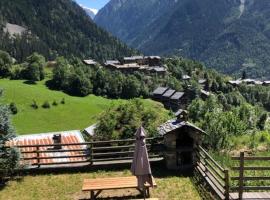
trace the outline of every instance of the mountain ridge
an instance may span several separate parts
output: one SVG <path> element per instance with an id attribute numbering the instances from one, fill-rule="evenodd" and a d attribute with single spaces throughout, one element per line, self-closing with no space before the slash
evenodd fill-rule
<path id="1" fill-rule="evenodd" d="M 239 0 L 216 0 L 215 2 L 208 0 L 203 1 L 197 0 L 153 0 L 145 2 L 142 0 L 131 0 L 127 1 L 117 0 L 113 0 L 101 10 L 94 19 L 97 24 L 122 40 L 131 46 L 138 49 L 146 54 L 171 55 L 179 55 L 198 60 L 222 72 L 232 74 L 238 74 L 245 70 L 249 72 L 250 76 L 257 77 L 270 77 L 270 36 L 270 1 L 265 0 L 257 1 L 251 0 L 247 1 Z"/>
<path id="2" fill-rule="evenodd" d="M 107 32 L 100 28 L 94 23 L 80 6 L 71 0 L 49 0 L 45 1 L 39 0 L 11 0 L 13 1 L 3 0 L 0 3 L 0 38 L 2 42 L 0 44 L 0 49 L 7 51 L 15 58 L 20 61 L 24 60 L 24 59 L 35 51 L 43 55 L 48 59 L 54 59 L 59 55 L 68 57 L 75 56 L 81 58 L 92 58 L 101 61 L 110 58 L 132 55 L 135 51 L 124 44 Z M 7 23 L 17 25 L 25 28 L 28 30 L 23 34 L 12 38 L 4 29 Z"/>

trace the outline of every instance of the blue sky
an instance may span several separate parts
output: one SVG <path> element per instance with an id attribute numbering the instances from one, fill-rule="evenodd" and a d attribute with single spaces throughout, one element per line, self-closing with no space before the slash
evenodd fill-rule
<path id="1" fill-rule="evenodd" d="M 109 2 L 109 0 L 76 0 L 77 3 L 89 8 L 96 9 L 98 10 L 102 8 L 105 4 Z"/>

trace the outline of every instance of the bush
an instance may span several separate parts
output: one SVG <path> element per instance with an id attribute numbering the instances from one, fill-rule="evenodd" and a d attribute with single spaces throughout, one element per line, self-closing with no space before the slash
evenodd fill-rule
<path id="1" fill-rule="evenodd" d="M 39 107 L 35 100 L 34 99 L 31 105 L 32 108 L 34 109 L 38 109 Z"/>
<path id="2" fill-rule="evenodd" d="M 45 101 L 42 106 L 43 108 L 48 109 L 50 108 L 50 105 L 48 101 Z"/>
<path id="3" fill-rule="evenodd" d="M 64 97 L 61 101 L 61 104 L 65 104 L 65 100 Z"/>
<path id="4" fill-rule="evenodd" d="M 95 130 L 95 139 L 104 140 L 121 139 L 134 138 L 134 135 L 138 127 L 140 127 L 142 123 L 148 134 L 147 137 L 152 137 L 157 136 L 157 132 L 156 128 L 163 123 L 169 119 L 169 113 L 161 110 L 163 108 L 150 107 L 146 106 L 141 100 L 137 99 L 133 99 L 123 104 L 117 106 L 113 106 L 99 116 L 97 124 L 97 128 Z"/>
<path id="5" fill-rule="evenodd" d="M 53 106 L 57 106 L 59 104 L 54 100 L 52 104 Z"/>
<path id="6" fill-rule="evenodd" d="M 14 114 L 14 115 L 18 113 L 18 110 L 15 103 L 13 101 L 11 104 L 10 102 L 9 108 L 12 114 Z"/>

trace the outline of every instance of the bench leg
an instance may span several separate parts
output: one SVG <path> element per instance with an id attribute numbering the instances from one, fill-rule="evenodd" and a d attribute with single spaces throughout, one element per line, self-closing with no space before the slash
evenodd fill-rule
<path id="1" fill-rule="evenodd" d="M 94 191 L 89 192 L 91 193 L 90 198 L 91 200 L 95 200 L 95 195 Z"/>
<path id="2" fill-rule="evenodd" d="M 149 198 L 150 198 L 150 191 L 148 186 L 146 189 L 146 197 Z"/>

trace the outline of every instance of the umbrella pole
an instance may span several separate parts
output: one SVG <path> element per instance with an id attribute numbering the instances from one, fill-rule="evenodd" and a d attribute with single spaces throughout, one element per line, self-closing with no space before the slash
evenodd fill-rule
<path id="1" fill-rule="evenodd" d="M 146 199 L 146 189 L 144 185 L 143 190 L 143 192 L 144 200 Z"/>

